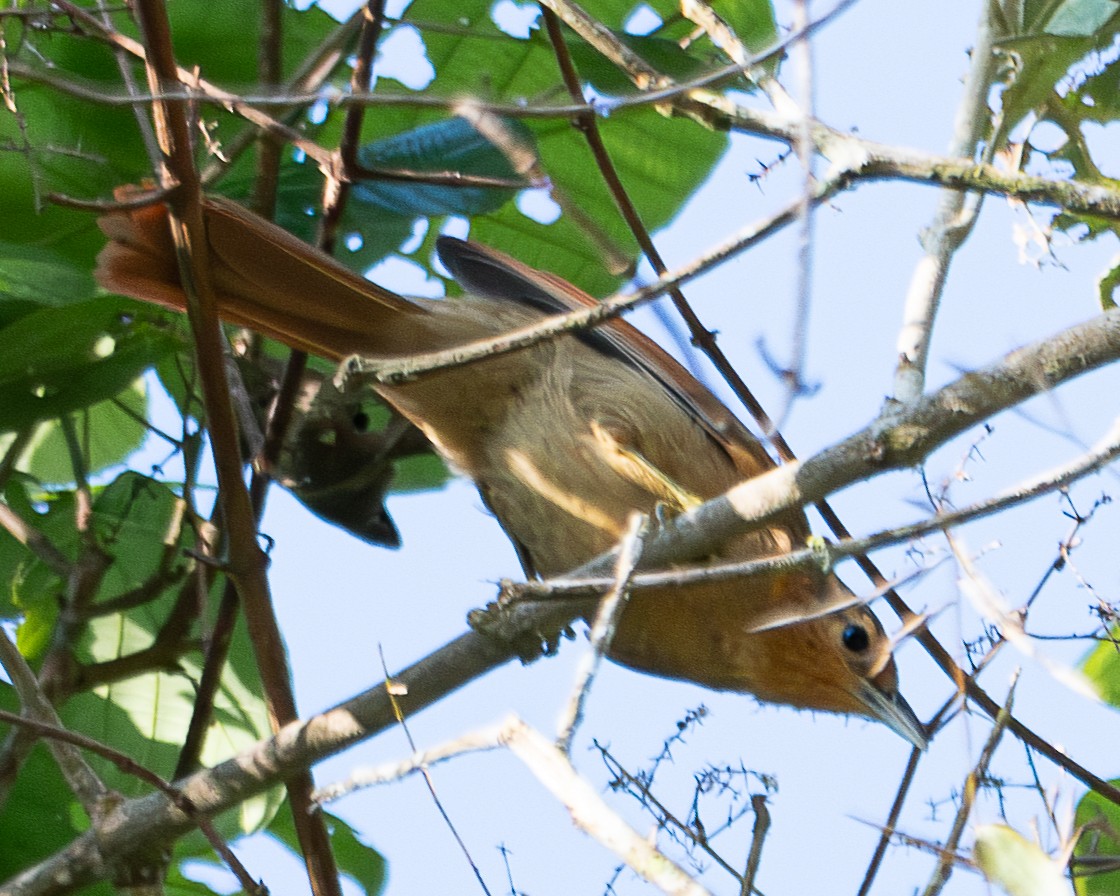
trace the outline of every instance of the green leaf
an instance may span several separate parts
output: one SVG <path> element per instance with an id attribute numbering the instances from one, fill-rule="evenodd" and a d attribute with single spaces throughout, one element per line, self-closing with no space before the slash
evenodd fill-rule
<path id="1" fill-rule="evenodd" d="M 43 248 L 5 242 L 0 244 L 0 325 L 11 321 L 9 305 L 19 303 L 18 307 L 25 307 L 29 304 L 56 307 L 91 298 L 97 291 L 88 268 L 81 269 L 73 266 L 64 254 Z"/>
<path id="2" fill-rule="evenodd" d="M 448 483 L 450 475 L 442 460 L 432 452 L 396 461 L 394 474 L 391 484 L 390 491 L 397 494 L 431 490 L 441 488 Z"/>
<path id="3" fill-rule="evenodd" d="M 583 138 L 567 121 L 527 121 L 524 126 L 534 137 L 543 169 L 570 211 L 576 209 L 605 242 L 589 237 L 589 228 L 568 214 L 550 225 L 533 220 L 508 201 L 495 211 L 472 216 L 472 237 L 573 281 L 594 294 L 610 293 L 621 284 L 639 254 Z M 556 95 L 561 83 L 552 50 L 544 36 L 534 30 L 526 40 L 504 35 L 491 21 L 488 1 L 476 0 L 452 6 L 438 0 L 414 0 L 406 14 L 416 22 L 437 77 L 430 89 L 445 95 L 473 95 L 513 102 L 532 97 Z M 650 108 L 622 110 L 599 124 L 618 170 L 647 227 L 654 231 L 669 222 L 727 149 L 728 138 L 687 120 L 665 117 Z M 445 188 L 420 188 L 408 183 L 385 190 L 365 184 L 354 193 L 381 203 L 375 216 L 363 211 L 361 202 L 349 202 L 342 233 L 356 235 L 356 251 L 339 251 L 339 260 L 361 271 L 400 247 L 413 233 L 412 221 L 419 215 L 432 215 L 428 237 L 412 257 L 430 270 L 431 233 L 440 228 L 442 215 L 475 211 Z M 431 110 L 390 106 L 367 118 L 363 140 L 386 149 L 388 160 L 439 170 L 457 167 L 457 129 L 468 127 Z M 314 165 L 284 162 L 277 222 L 302 238 L 311 240 L 321 183 Z M 714 52 L 707 44 L 701 55 L 690 55 L 660 38 L 627 38 L 638 46 L 662 48 L 690 72 L 701 70 Z M 610 27 L 621 28 L 633 4 L 610 2 L 594 10 Z M 771 6 L 752 1 L 742 8 L 742 16 L 772 20 Z M 231 186 L 243 196 L 248 188 L 250 170 L 244 166 Z M 327 143 L 338 127 L 335 115 L 315 135 Z M 604 270 L 603 255 L 610 250 L 623 262 L 612 271 Z M 375 90 L 402 93 L 400 84 L 381 78 Z M 499 158 L 486 143 L 478 143 L 478 151 L 489 164 Z M 676 17 L 672 3 L 662 3 L 664 17 Z M 500 193 L 487 194 L 486 202 L 497 206 Z M 487 167 L 473 168 L 469 157 L 465 169 L 488 173 Z"/>
<path id="4" fill-rule="evenodd" d="M 1113 628 L 1109 634 L 1109 638 L 1103 640 L 1080 661 L 1079 668 L 1093 684 L 1103 700 L 1120 708 L 1120 656 L 1117 651 L 1116 644 L 1120 634 L 1120 628 Z"/>
<path id="5" fill-rule="evenodd" d="M 1120 265 L 1115 265 L 1098 277 L 1098 294 L 1101 307 L 1103 311 L 1111 310 L 1117 307 L 1115 295 L 1117 289 L 1120 285 Z"/>
<path id="6" fill-rule="evenodd" d="M 1120 0 L 1064 0 L 1044 24 L 1046 33 L 1059 36 L 1078 37 L 1089 37 L 1103 27 L 1120 8 Z"/>
<path id="7" fill-rule="evenodd" d="M 148 672 L 103 685 L 69 699 L 60 714 L 67 725 L 108 744 L 165 778 L 172 776 L 195 703 L 197 682 L 201 673 L 200 659 L 192 655 L 179 658 L 177 670 Z M 245 660 L 251 653 L 243 625 L 237 625 L 230 663 L 223 673 L 202 758 L 204 766 L 221 762 L 269 735 L 268 719 L 257 676 Z M 88 661 L 109 662 L 132 654 L 152 644 L 151 617 L 167 603 L 161 600 L 157 606 L 146 605 L 142 613 L 117 614 L 92 621 L 82 647 Z M 220 833 L 228 837 L 253 832 L 269 821 L 282 800 L 282 790 L 275 788 L 247 800 L 215 820 Z M 151 791 L 149 787 L 104 760 L 93 759 L 93 765 L 110 786 L 131 797 Z"/>
<path id="8" fill-rule="evenodd" d="M 21 430 L 41 420 L 56 418 L 116 396 L 129 386 L 142 372 L 181 344 L 173 335 L 148 322 L 138 303 L 114 297 L 106 297 L 60 308 L 44 308 L 23 317 L 0 330 L 0 387 L 6 399 L 0 407 L 0 432 Z"/>
<path id="9" fill-rule="evenodd" d="M 1055 89 L 1074 65 L 1086 60 L 1090 54 L 1108 46 L 1120 27 L 1120 15 L 1115 14 L 1115 10 L 1094 28 L 1085 29 L 1075 24 L 1074 19 L 1084 25 L 1096 19 L 1087 7 L 1097 5 L 1097 0 L 1067 0 L 1051 15 L 1051 3 L 1028 5 L 1022 31 L 996 44 L 1008 54 L 1013 64 L 1007 67 L 1011 79 L 1002 95 L 1003 119 L 999 133 L 994 137 L 997 146 L 1001 146 L 1006 135 L 1030 114 L 1041 109 L 1056 96 Z M 1052 29 L 1049 24 L 1059 15 L 1059 29 Z"/>
<path id="10" fill-rule="evenodd" d="M 693 122 L 677 118 L 667 119 L 648 108 L 631 110 L 599 123 L 603 141 L 647 228 L 654 231 L 668 223 L 710 173 L 728 146 L 727 135 L 698 128 Z M 609 271 L 604 266 L 602 248 L 591 241 L 571 217 L 563 216 L 553 224 L 542 224 L 507 206 L 496 214 L 473 220 L 471 238 L 502 249 L 528 264 L 560 275 L 596 296 L 608 295 L 620 286 L 630 271 Z M 614 203 L 598 172 L 587 169 L 587 148 L 574 130 L 556 127 L 538 130 L 538 142 L 547 170 L 561 193 L 578 209 L 594 221 L 612 244 L 634 259 L 638 247 L 616 211 Z"/>
<path id="11" fill-rule="evenodd" d="M 413 0 L 407 15 L 418 23 L 451 24 L 451 30 L 431 29 L 422 32 L 428 58 L 437 73 L 432 89 L 446 95 L 466 94 L 513 102 L 528 98 L 556 95 L 560 82 L 553 53 L 545 37 L 535 30 L 524 40 L 501 35 L 489 18 L 489 4 L 481 0 L 452 5 L 436 0 Z M 709 174 L 727 146 L 727 135 L 713 133 L 688 120 L 665 118 L 650 108 L 621 110 L 599 124 L 621 177 L 648 228 L 654 231 L 672 219 L 691 193 Z M 587 228 L 566 214 L 550 226 L 528 218 L 510 203 L 493 214 L 473 218 L 471 237 L 510 253 L 523 261 L 566 277 L 594 294 L 609 293 L 622 282 L 627 270 L 604 271 L 604 245 L 589 237 Z M 577 209 L 624 259 L 635 260 L 639 249 L 625 226 L 580 133 L 566 121 L 526 121 L 536 138 L 541 164 L 568 208 Z M 633 10 L 633 3 L 611 2 L 597 3 L 594 12 L 607 26 L 619 30 Z M 399 131 L 432 119 L 432 113 L 393 111 L 388 117 Z M 667 19 L 676 15 L 673 5 L 665 2 L 658 11 Z M 428 242 L 415 254 L 419 263 L 427 263 Z M 496 38 L 504 41 L 501 52 L 494 52 Z M 485 67 L 477 65 L 479 57 L 488 59 Z"/>
<path id="12" fill-rule="evenodd" d="M 1070 888 L 1062 866 L 1048 855 L 1036 844 L 1023 838 L 1017 831 L 1003 824 L 985 824 L 977 827 L 973 852 L 975 861 L 989 881 L 998 885 L 1010 896 L 1068 896 Z"/>
<path id="13" fill-rule="evenodd" d="M 616 31 L 615 37 L 659 72 L 678 82 L 693 80 L 725 61 L 712 56 L 701 58 L 683 48 L 675 41 L 653 36 L 632 35 Z M 585 42 L 573 35 L 568 40 L 569 51 L 582 77 L 588 80 L 597 92 L 611 96 L 622 96 L 636 94 L 637 89 L 629 77 L 609 60 Z"/>
<path id="14" fill-rule="evenodd" d="M 1063 120 L 1079 122 L 1090 121 L 1106 124 L 1113 122 L 1120 116 L 1120 62 L 1112 60 L 1104 64 L 1102 69 L 1086 78 L 1075 90 L 1071 90 L 1062 100 Z"/>
<path id="15" fill-rule="evenodd" d="M 1075 826 L 1086 827 L 1074 848 L 1075 866 L 1078 859 L 1113 859 L 1120 854 L 1120 808 L 1109 800 L 1091 791 L 1083 796 L 1075 811 Z M 1087 865 L 1084 875 L 1074 877 L 1076 893 L 1080 896 L 1117 896 L 1120 892 L 1120 870 L 1093 874 L 1093 865 Z M 1120 786 L 1120 778 L 1108 782 L 1114 786 Z"/>
<path id="16" fill-rule="evenodd" d="M 59 710 L 64 724 L 119 750 L 166 779 L 173 772 L 195 702 L 202 659 L 190 642 L 169 645 L 138 671 L 130 668 L 128 676 L 103 673 L 107 666 L 152 647 L 171 614 L 188 612 L 188 633 L 196 601 L 179 599 L 185 571 L 182 551 L 193 545 L 192 529 L 179 525 L 179 499 L 166 485 L 131 471 L 119 477 L 96 494 L 91 519 L 91 532 L 110 562 L 93 601 L 93 613 L 74 648 L 74 658 L 85 668 L 93 689 L 72 696 Z M 202 756 L 204 765 L 218 763 L 270 734 L 269 722 L 247 636 L 241 624 L 235 630 L 229 657 L 216 698 L 215 713 Z M 230 835 L 252 831 L 267 823 L 279 802 L 278 792 L 268 791 L 220 819 L 220 828 Z M 73 495 L 65 492 L 52 498 L 52 513 L 39 524 L 66 553 L 73 552 L 77 537 L 73 530 Z M 20 630 L 21 648 L 28 654 L 26 629 L 50 632 L 51 626 L 36 619 L 57 603 L 57 594 L 21 594 L 26 619 Z M 150 787 L 95 756 L 90 760 L 109 787 L 131 796 L 150 792 Z M 95 612 L 104 602 L 136 591 L 146 585 L 148 598 L 114 612 Z M 68 524 L 68 535 L 53 532 Z M 217 607 L 216 593 L 206 605 Z M 13 507 L 20 514 L 28 508 Z"/>
<path id="17" fill-rule="evenodd" d="M 724 0 L 715 6 L 719 13 L 750 51 L 757 52 L 767 48 L 777 42 L 779 36 L 773 5 L 769 0 Z"/>
<path id="18" fill-rule="evenodd" d="M 367 896 L 376 896 L 383 891 L 387 880 L 387 861 L 377 850 L 361 842 L 353 828 L 343 820 L 324 811 L 323 818 L 327 826 L 332 851 L 340 871 L 352 879 Z M 272 840 L 288 850 L 302 862 L 302 848 L 295 830 L 289 805 L 285 805 L 274 815 L 265 832 Z M 208 865 L 214 868 L 226 867 L 212 854 L 210 849 L 195 842 L 191 844 L 181 844 L 176 848 L 175 859 L 180 866 L 185 863 Z"/>
<path id="19" fill-rule="evenodd" d="M 141 422 L 147 417 L 147 389 L 143 379 L 136 379 L 112 400 L 99 403 L 74 414 L 79 441 L 86 449 L 84 459 L 86 475 L 94 475 L 123 462 L 142 445 L 149 429 Z M 72 463 L 60 422 L 55 419 L 38 425 L 18 465 L 42 483 L 65 484 L 73 483 L 75 479 Z"/>
<path id="20" fill-rule="evenodd" d="M 169 868 L 161 892 L 165 896 L 208 896 L 219 892 L 198 881 L 184 876 L 181 869 L 181 863 L 172 863 Z M 178 857 L 178 850 L 175 855 Z"/>
<path id="21" fill-rule="evenodd" d="M 64 848 L 85 828 L 85 817 L 80 806 L 63 779 L 45 744 L 40 742 L 31 751 L 10 783 L 11 789 L 4 804 L 0 808 L 0 843 L 5 844 L 0 851 L 0 880 L 7 880 L 20 871 Z M 10 685 L 0 681 L 0 707 L 10 712 L 19 712 L 19 701 Z M 106 882 L 82 889 L 91 896 L 109 896 L 113 891 Z M 11 727 L 0 722 L 0 736 L 5 739 Z"/>
<path id="22" fill-rule="evenodd" d="M 0 530 L 0 581 L 4 590 L 4 599 L 0 601 L 0 616 L 20 620 L 17 636 L 17 646 L 28 660 L 35 660 L 49 644 L 57 618 L 59 602 L 65 583 L 31 550 L 5 530 Z M 74 495 L 68 492 L 45 495 L 24 475 L 16 473 L 7 484 L 4 491 L 5 504 L 30 528 L 38 532 L 68 559 L 72 559 L 74 543 Z"/>
<path id="23" fill-rule="evenodd" d="M 375 896 L 383 890 L 386 882 L 386 860 L 377 850 L 361 842 L 354 830 L 346 821 L 328 813 L 323 813 L 324 820 L 327 825 L 332 849 L 340 870 L 356 882 L 367 896 Z M 266 832 L 298 856 L 302 854 L 289 810 L 277 813 Z"/>
<path id="24" fill-rule="evenodd" d="M 194 3 L 171 3 L 168 9 L 179 65 L 189 68 L 198 65 L 204 77 L 227 86 L 256 85 L 259 79 L 255 51 L 260 27 L 261 9 L 256 0 L 225 0 L 216 4 Z M 338 26 L 338 22 L 317 5 L 312 4 L 301 10 L 286 3 L 280 7 L 283 45 L 283 66 L 285 75 L 291 75 L 308 55 L 318 50 L 322 43 Z M 238 40 L 244 52 L 231 52 L 230 38 Z"/>

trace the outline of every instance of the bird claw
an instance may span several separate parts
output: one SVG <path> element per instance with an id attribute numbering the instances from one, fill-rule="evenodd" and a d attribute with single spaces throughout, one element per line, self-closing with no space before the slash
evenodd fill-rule
<path id="1" fill-rule="evenodd" d="M 566 638 L 571 640 L 575 636 L 571 626 L 565 623 L 552 626 L 535 625 L 529 629 L 525 628 L 525 615 L 514 612 L 518 599 L 509 593 L 508 582 L 503 582 L 501 595 L 485 607 L 471 610 L 467 616 L 468 625 L 474 630 L 507 646 L 525 666 L 543 657 L 551 657 L 557 653 L 561 642 Z"/>

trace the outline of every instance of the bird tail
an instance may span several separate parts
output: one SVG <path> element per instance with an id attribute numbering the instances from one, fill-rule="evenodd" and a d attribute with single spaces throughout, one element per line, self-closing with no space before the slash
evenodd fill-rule
<path id="1" fill-rule="evenodd" d="M 336 360 L 355 353 L 391 356 L 424 349 L 424 309 L 398 295 L 369 282 L 287 232 L 227 200 L 206 197 L 202 205 L 210 270 L 221 317 L 233 324 L 249 327 L 297 348 Z M 117 209 L 102 216 L 97 224 L 110 241 L 99 255 L 95 277 L 108 290 L 181 311 L 187 306 L 165 206 L 155 204 L 141 207 Z M 135 195 L 135 188 L 121 188 L 117 197 L 125 201 Z"/>

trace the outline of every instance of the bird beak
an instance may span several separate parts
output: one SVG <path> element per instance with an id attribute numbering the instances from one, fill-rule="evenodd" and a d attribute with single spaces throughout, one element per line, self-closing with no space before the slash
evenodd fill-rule
<path id="1" fill-rule="evenodd" d="M 926 751 L 929 742 L 925 727 L 905 700 L 897 690 L 888 693 L 880 689 L 870 682 L 863 682 L 858 697 L 865 706 L 870 717 L 883 723 L 920 750 Z"/>

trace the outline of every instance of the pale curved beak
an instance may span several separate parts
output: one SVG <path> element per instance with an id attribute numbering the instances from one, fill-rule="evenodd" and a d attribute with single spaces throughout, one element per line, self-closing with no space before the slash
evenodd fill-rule
<path id="1" fill-rule="evenodd" d="M 867 708 L 867 714 L 872 718 L 883 723 L 920 750 L 925 751 L 928 747 L 929 742 L 926 728 L 906 701 L 896 689 L 893 693 L 884 692 L 869 682 L 863 682 L 858 696 Z"/>

